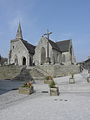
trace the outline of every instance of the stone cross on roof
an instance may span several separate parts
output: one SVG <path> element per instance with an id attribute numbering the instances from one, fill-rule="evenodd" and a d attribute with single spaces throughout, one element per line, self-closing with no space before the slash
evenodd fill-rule
<path id="1" fill-rule="evenodd" d="M 53 33 L 48 31 L 50 30 L 47 29 L 47 33 L 44 34 L 44 37 L 46 35 L 49 40 L 50 33 L 51 34 Z"/>

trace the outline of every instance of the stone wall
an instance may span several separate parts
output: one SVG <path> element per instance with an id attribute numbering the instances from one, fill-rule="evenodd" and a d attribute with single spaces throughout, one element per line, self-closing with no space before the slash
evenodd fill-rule
<path id="1" fill-rule="evenodd" d="M 59 76 L 64 76 L 69 75 L 73 73 L 74 74 L 80 73 L 80 67 L 77 65 L 64 65 L 60 66 L 56 65 L 54 67 L 54 76 L 58 77 Z"/>
<path id="2" fill-rule="evenodd" d="M 80 72 L 80 67 L 77 65 L 60 65 L 56 64 L 58 65 L 45 65 L 41 66 L 43 65 L 38 66 L 38 67 L 49 75 L 56 77 L 69 75 L 69 74 L 73 73 L 76 74 Z"/>
<path id="3" fill-rule="evenodd" d="M 61 63 L 61 57 L 63 57 L 61 56 L 61 52 L 59 52 L 58 51 L 52 48 L 51 44 L 48 41 L 45 37 L 43 37 L 40 40 L 37 46 L 36 46 L 36 48 L 35 48 L 35 53 L 33 58 L 33 61 L 35 63 L 35 65 L 41 65 L 42 64 L 42 60 L 41 59 L 42 59 L 41 54 L 42 54 L 42 47 L 44 49 L 45 52 L 44 53 L 45 53 L 45 62 L 47 57 L 49 57 L 50 59 L 51 64 L 54 64 L 54 63 Z M 47 43 L 49 44 L 47 45 Z M 48 48 L 48 47 L 50 47 Z M 48 50 L 47 50 L 48 49 Z M 46 63 L 46 62 L 45 63 Z"/>
<path id="4" fill-rule="evenodd" d="M 35 49 L 35 54 L 33 59 L 34 59 L 35 66 L 36 65 L 40 65 L 42 63 L 41 58 L 42 48 L 46 49 L 45 50 L 45 60 L 47 57 L 47 44 L 48 40 L 46 38 L 42 37 L 39 42 Z M 50 43 L 49 46 L 49 55 L 53 54 L 51 52 L 52 49 Z"/>
<path id="5" fill-rule="evenodd" d="M 0 78 L 1 80 L 6 79 L 11 79 L 20 80 L 24 80 L 39 79 L 39 80 L 41 79 L 45 79 L 45 77 L 50 75 L 54 77 L 57 77 L 64 76 L 68 75 L 72 73 L 76 74 L 80 72 L 80 67 L 77 65 L 66 65 L 68 66 L 64 65 L 49 65 L 45 64 L 47 65 L 41 65 L 32 67 L 28 67 L 26 70 L 26 67 L 10 66 L 6 66 L 0 67 Z"/>
<path id="6" fill-rule="evenodd" d="M 11 65 L 7 66 L 4 66 L 0 67 L 0 80 L 8 79 L 13 80 L 20 80 L 29 81 L 35 79 L 33 80 L 37 79 L 41 80 L 39 79 L 44 79 L 45 77 L 42 71 L 41 73 L 41 70 L 37 69 L 35 65 L 35 67 L 29 67 L 27 70 L 25 66 L 20 66 Z"/>
<path id="7" fill-rule="evenodd" d="M 30 58 L 30 56 L 32 60 L 32 56 L 28 53 L 28 51 L 24 45 L 21 40 L 12 40 L 10 46 L 10 52 L 11 56 L 10 54 L 11 58 L 9 60 L 9 64 L 11 64 L 15 63 L 18 64 L 19 66 L 23 64 L 23 59 L 25 56 L 26 61 L 26 65 L 29 66 L 29 62 Z M 17 63 L 16 63 L 15 58 L 17 61 Z"/>
<path id="8" fill-rule="evenodd" d="M 16 76 L 20 74 L 22 67 L 15 66 L 11 65 L 13 66 L 4 66 L 0 67 L 0 80 L 7 79 L 12 79 L 16 77 Z"/>
<path id="9" fill-rule="evenodd" d="M 71 58 L 70 60 L 71 56 L 70 52 L 63 52 L 62 55 L 62 63 L 65 65 L 70 65 L 71 63 Z M 63 57 L 64 57 L 64 58 L 63 59 Z M 64 59 L 65 59 L 65 60 L 64 61 Z"/>
<path id="10" fill-rule="evenodd" d="M 54 63 L 52 64 L 59 63 L 59 65 L 62 61 L 62 54 L 56 50 L 52 49 L 53 54 L 52 55 L 52 61 L 54 61 L 50 64 Z"/>

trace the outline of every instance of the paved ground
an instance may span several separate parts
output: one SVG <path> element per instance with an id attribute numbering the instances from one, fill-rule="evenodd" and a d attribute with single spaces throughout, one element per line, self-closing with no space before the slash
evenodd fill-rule
<path id="1" fill-rule="evenodd" d="M 76 83 L 74 84 L 70 84 L 68 83 L 69 79 L 70 76 L 58 78 L 55 78 L 55 81 L 59 87 L 60 91 L 60 95 L 58 96 L 50 96 L 49 93 L 45 93 L 41 92 L 43 91 L 47 91 L 49 92 L 49 88 L 48 85 L 43 84 L 43 82 L 39 81 L 34 84 L 34 87 L 36 91 L 37 92 L 33 94 L 29 96 L 30 95 L 26 95 L 18 94 L 18 90 L 12 90 L 10 89 L 16 88 L 23 83 L 19 82 L 13 82 L 9 81 L 5 82 L 6 81 L 0 81 L 0 91 L 1 89 L 3 90 L 5 89 L 6 91 L 2 93 L 1 91 L 0 100 L 0 120 L 90 120 L 90 83 L 87 83 L 86 78 L 87 75 L 85 74 L 79 74 L 74 76 L 75 78 Z M 2 86 L 1 84 L 2 82 Z M 5 84 L 6 83 L 8 84 Z M 10 86 L 12 87 L 9 87 Z"/>

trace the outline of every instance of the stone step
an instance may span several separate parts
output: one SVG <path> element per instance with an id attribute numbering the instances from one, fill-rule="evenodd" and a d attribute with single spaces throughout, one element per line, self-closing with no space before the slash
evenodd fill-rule
<path id="1" fill-rule="evenodd" d="M 32 77 L 44 77 L 45 75 L 35 68 L 31 69 L 28 69 L 29 72 Z"/>
<path id="2" fill-rule="evenodd" d="M 33 77 L 33 80 L 45 80 L 45 77 Z"/>

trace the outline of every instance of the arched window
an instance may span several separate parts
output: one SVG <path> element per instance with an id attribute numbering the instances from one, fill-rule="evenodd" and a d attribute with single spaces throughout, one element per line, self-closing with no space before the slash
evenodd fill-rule
<path id="1" fill-rule="evenodd" d="M 41 50 L 41 64 L 44 64 L 46 61 L 46 51 L 44 47 L 42 47 Z"/>
<path id="2" fill-rule="evenodd" d="M 65 62 L 65 55 L 63 53 L 62 58 L 62 62 Z"/>
<path id="3" fill-rule="evenodd" d="M 17 55 L 15 55 L 14 64 L 17 65 L 18 65 L 18 59 Z"/>

